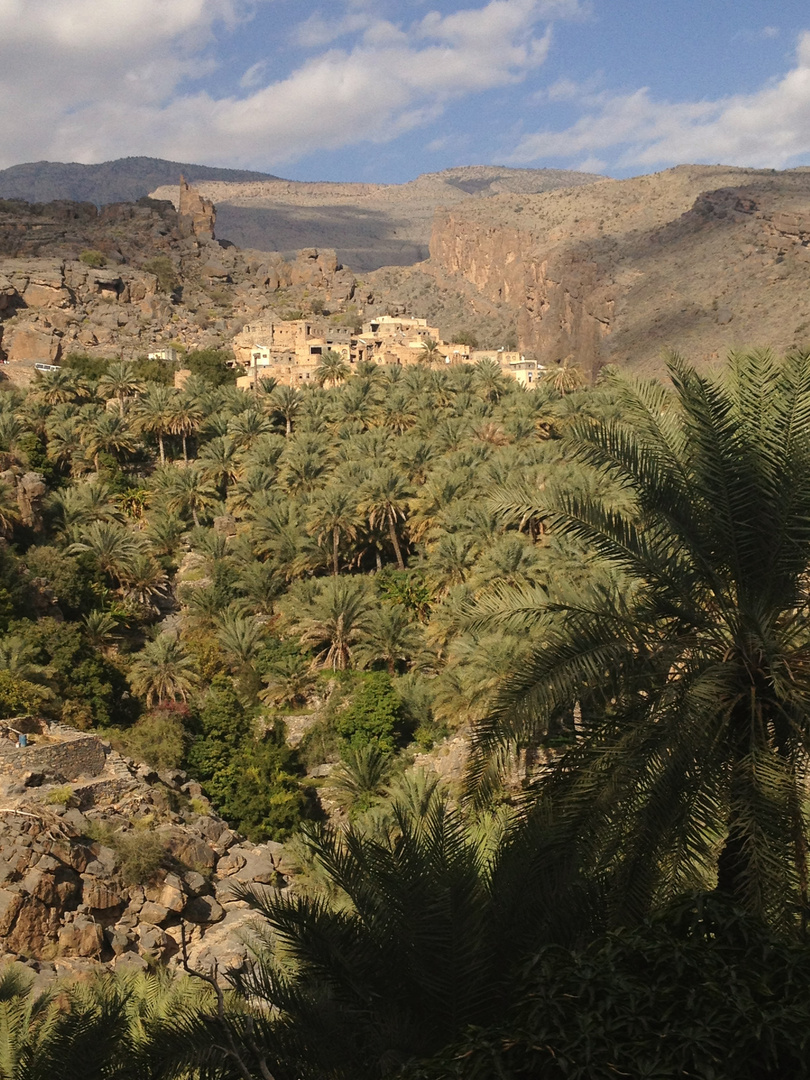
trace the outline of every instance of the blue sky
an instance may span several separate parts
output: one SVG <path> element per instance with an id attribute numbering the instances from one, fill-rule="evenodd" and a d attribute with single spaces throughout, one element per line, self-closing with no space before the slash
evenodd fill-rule
<path id="1" fill-rule="evenodd" d="M 125 0 L 0 0 L 0 167 L 39 159 L 92 162 L 138 154 L 206 164 L 259 169 L 292 178 L 400 182 L 454 165 L 497 163 L 517 166 L 582 168 L 617 176 L 637 175 L 689 161 L 781 168 L 810 163 L 810 7 L 805 0 L 426 0 Z"/>

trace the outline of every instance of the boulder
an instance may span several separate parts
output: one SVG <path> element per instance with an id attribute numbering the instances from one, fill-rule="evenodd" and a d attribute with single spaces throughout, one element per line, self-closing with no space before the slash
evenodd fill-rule
<path id="1" fill-rule="evenodd" d="M 60 930 L 58 938 L 58 947 L 61 955 L 85 957 L 95 957 L 100 954 L 104 943 L 104 936 L 102 928 L 94 921 L 86 916 L 77 915 L 73 922 L 65 926 Z"/>
<path id="2" fill-rule="evenodd" d="M 183 916 L 190 922 L 199 923 L 216 923 L 223 919 L 225 915 L 224 909 L 215 898 L 208 896 L 198 896 L 189 900 L 183 912 Z"/>
<path id="3" fill-rule="evenodd" d="M 143 922 L 158 925 L 165 921 L 169 914 L 168 909 L 164 906 L 153 901 L 146 901 L 140 911 L 140 917 Z"/>
<path id="4" fill-rule="evenodd" d="M 21 362 L 31 364 L 38 362 L 56 364 L 61 354 L 61 342 L 53 328 L 43 326 L 39 324 L 29 324 L 25 323 L 6 332 L 4 339 L 4 349 L 10 363 Z"/>

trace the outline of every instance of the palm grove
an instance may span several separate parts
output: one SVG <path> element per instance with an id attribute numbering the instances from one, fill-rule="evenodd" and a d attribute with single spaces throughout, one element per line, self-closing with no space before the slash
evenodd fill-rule
<path id="1" fill-rule="evenodd" d="M 10 388 L 0 398 L 0 431 L 8 479 L 1 498 L 2 716 L 31 710 L 104 731 L 118 747 L 159 765 L 183 765 L 202 782 L 218 810 L 252 838 L 291 838 L 302 869 L 296 889 L 244 894 L 264 920 L 254 966 L 216 1003 L 210 987 L 143 1025 L 140 986 L 106 981 L 94 993 L 31 1004 L 31 990 L 10 983 L 0 994 L 3 1015 L 25 1016 L 4 1038 L 28 1047 L 1 1075 L 28 1076 L 50 1054 L 43 1024 L 85 1026 L 116 1001 L 126 1014 L 99 1075 L 235 1077 L 466 1076 L 774 1076 L 807 1071 L 807 702 L 808 696 L 807 564 L 810 559 L 810 357 L 732 356 L 722 377 L 706 378 L 673 357 L 668 386 L 605 373 L 594 390 L 577 389 L 569 369 L 529 393 L 502 377 L 494 362 L 446 369 L 360 366 L 352 375 L 325 362 L 320 388 L 296 389 L 265 382 L 237 391 L 217 357 L 189 358 L 195 375 L 178 391 L 161 366 L 73 359 L 24 393 Z M 444 786 L 412 759 L 460 729 L 472 742 L 464 789 Z M 40 509 L 25 515 L 11 485 L 24 468 L 41 472 L 49 489 Z M 294 751 L 284 735 L 293 722 L 306 732 Z M 333 764 L 326 782 L 306 773 L 324 760 Z"/>

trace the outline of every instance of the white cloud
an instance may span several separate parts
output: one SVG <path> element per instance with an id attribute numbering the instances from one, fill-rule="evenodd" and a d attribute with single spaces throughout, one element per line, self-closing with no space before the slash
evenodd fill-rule
<path id="1" fill-rule="evenodd" d="M 578 99 L 585 112 L 575 124 L 561 132 L 547 131 L 524 135 L 511 155 L 512 162 L 524 164 L 554 157 L 573 158 L 583 154 L 590 156 L 613 150 L 612 163 L 619 167 L 652 166 L 682 162 L 714 162 L 761 167 L 784 167 L 810 152 L 810 30 L 800 34 L 793 68 L 755 93 L 735 95 L 712 101 L 671 103 L 654 101 L 646 87 L 625 95 L 594 94 L 585 88 Z M 566 96 L 571 100 L 570 84 Z"/>
<path id="2" fill-rule="evenodd" d="M 549 18 L 576 16 L 583 8 L 578 0 L 498 0 L 446 14 L 431 12 L 408 26 L 375 15 L 376 6 L 350 0 L 344 16 L 330 22 L 314 16 L 299 24 L 295 37 L 310 50 L 334 45 L 311 56 L 287 76 L 268 83 L 261 62 L 248 68 L 240 78 L 244 96 L 215 96 L 209 90 L 184 91 L 183 81 L 215 66 L 213 44 L 218 33 L 252 14 L 257 0 L 93 0 L 0 0 L 0 166 L 39 157 L 90 162 L 133 153 L 187 160 L 271 166 L 322 150 L 335 149 L 367 140 L 383 143 L 436 117 L 451 99 L 517 82 L 544 63 L 550 43 Z M 334 46 L 349 34 L 345 47 Z"/>

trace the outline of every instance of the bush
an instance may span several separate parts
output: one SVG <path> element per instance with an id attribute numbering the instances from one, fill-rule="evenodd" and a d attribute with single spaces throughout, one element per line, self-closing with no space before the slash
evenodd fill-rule
<path id="1" fill-rule="evenodd" d="M 160 255 L 143 264 L 142 269 L 149 273 L 154 274 L 157 279 L 157 286 L 160 292 L 171 294 L 179 287 L 180 283 L 174 263 L 168 256 Z"/>
<path id="2" fill-rule="evenodd" d="M 162 843 L 156 835 L 146 831 L 136 829 L 128 833 L 116 834 L 114 849 L 119 856 L 122 876 L 127 884 L 145 884 L 151 880 L 162 863 L 165 853 Z"/>
<path id="3" fill-rule="evenodd" d="M 53 789 L 48 793 L 45 800 L 46 804 L 52 805 L 67 806 L 71 801 L 73 797 L 73 789 L 71 785 L 65 785 Z"/>
<path id="4" fill-rule="evenodd" d="M 110 363 L 110 359 L 82 354 L 71 353 L 61 359 L 61 366 L 74 371 L 79 375 L 93 380 L 97 380 L 107 373 Z"/>
<path id="5" fill-rule="evenodd" d="M 146 884 L 152 879 L 160 866 L 166 853 L 159 837 L 143 828 L 136 828 L 129 832 L 121 832 L 113 829 L 108 822 L 101 820 L 89 822 L 85 834 L 92 840 L 112 849 L 118 857 L 120 871 L 126 884 Z"/>
<path id="6" fill-rule="evenodd" d="M 228 363 L 233 361 L 233 355 L 230 351 L 215 349 L 193 350 L 186 355 L 184 364 L 193 374 L 204 378 L 207 382 L 216 387 L 236 382 L 237 374 L 235 368 L 229 367 Z"/>
<path id="7" fill-rule="evenodd" d="M 188 769 L 202 784 L 218 813 L 245 833 L 251 840 L 284 839 L 294 830 L 304 816 L 310 816 L 312 807 L 300 783 L 302 770 L 296 754 L 284 741 L 282 724 L 259 739 L 253 736 L 253 718 L 240 701 L 230 680 L 225 675 L 218 675 L 213 680 L 199 719 L 199 732 L 190 749 L 187 760 Z"/>
<path id="8" fill-rule="evenodd" d="M 93 249 L 86 249 L 79 254 L 79 261 L 92 268 L 101 268 L 106 266 L 107 260 L 104 254 L 100 251 Z"/>
<path id="9" fill-rule="evenodd" d="M 581 951 L 548 946 L 541 950 L 515 989 L 517 1003 L 510 1022 L 474 1032 L 451 1052 L 445 1052 L 423 1069 L 405 1070 L 411 1080 L 500 1077 L 504 1080 L 540 1080 L 565 1077 L 571 1080 L 606 1080 L 618 1077 L 694 1077 L 703 1080 L 766 1080 L 810 1075 L 810 1000 L 804 990 L 810 977 L 810 951 L 806 944 L 788 944 L 711 894 L 690 902 L 675 923 L 651 922 L 641 928 L 607 935 Z"/>
<path id="10" fill-rule="evenodd" d="M 140 718 L 131 729 L 111 729 L 107 735 L 116 750 L 139 761 L 143 761 L 157 769 L 178 768 L 183 761 L 189 737 L 182 718 L 177 711 L 168 709 L 157 709 Z"/>
<path id="11" fill-rule="evenodd" d="M 349 747 L 358 749 L 374 741 L 383 752 L 392 753 L 404 734 L 404 716 L 402 702 L 393 685 L 389 674 L 381 672 L 375 672 L 358 677 L 359 684 L 352 697 L 350 704 L 335 716 L 335 729 Z"/>

